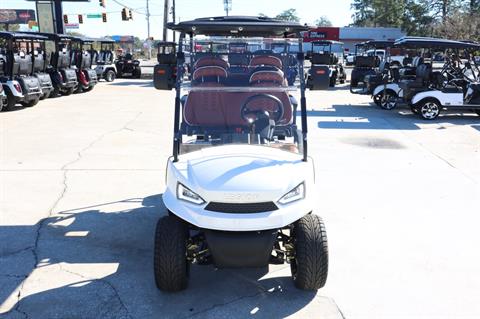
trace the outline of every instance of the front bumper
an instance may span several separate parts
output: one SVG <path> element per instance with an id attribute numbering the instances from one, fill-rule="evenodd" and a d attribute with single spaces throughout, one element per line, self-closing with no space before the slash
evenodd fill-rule
<path id="1" fill-rule="evenodd" d="M 162 198 L 165 205 L 169 211 L 191 224 L 201 228 L 214 230 L 233 231 L 256 231 L 282 228 L 293 223 L 313 210 L 313 206 L 309 199 L 299 200 L 286 205 L 282 205 L 278 204 L 278 210 L 269 212 L 255 213 L 244 213 L 240 214 L 216 212 L 205 210 L 207 204 L 197 205 L 193 204 L 177 199 L 176 195 L 167 188 Z"/>

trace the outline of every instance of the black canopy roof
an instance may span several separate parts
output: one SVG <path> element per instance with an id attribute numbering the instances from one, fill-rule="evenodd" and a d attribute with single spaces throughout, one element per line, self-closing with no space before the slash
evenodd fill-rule
<path id="1" fill-rule="evenodd" d="M 434 38 L 418 37 L 404 37 L 399 39 L 395 42 L 395 46 L 407 48 L 448 48 L 465 49 L 469 49 L 480 50 L 480 45 L 475 43 L 466 42 L 450 40 Z"/>
<path id="2" fill-rule="evenodd" d="M 395 43 L 395 41 L 385 40 L 371 40 L 363 43 L 365 47 L 370 47 L 378 49 L 383 49 L 391 47 L 393 47 Z"/>
<path id="3" fill-rule="evenodd" d="M 325 46 L 335 44 L 339 44 L 343 45 L 345 43 L 341 42 L 332 40 L 315 40 L 317 41 L 312 41 L 311 44 L 314 45 L 321 46 Z"/>
<path id="4" fill-rule="evenodd" d="M 31 33 L 24 32 L 27 34 L 37 34 L 45 37 L 53 41 L 69 41 L 74 40 L 79 38 L 71 35 L 63 34 L 46 33 L 42 32 L 29 32 Z"/>
<path id="5" fill-rule="evenodd" d="M 38 40 L 42 41 L 47 39 L 46 37 L 41 35 L 38 33 L 28 32 L 30 33 L 24 32 L 26 33 L 20 32 L 15 32 L 1 31 L 0 34 L 0 38 L 9 39 L 19 40 L 23 39 L 34 40 Z"/>
<path id="6" fill-rule="evenodd" d="M 246 36 L 274 37 L 281 36 L 299 36 L 300 31 L 307 31 L 309 28 L 298 23 L 294 22 L 283 21 L 265 17 L 231 16 L 224 17 L 212 17 L 195 19 L 195 20 L 181 22 L 177 24 L 170 23 L 166 26 L 171 30 L 188 33 L 207 35 L 230 36 L 235 36 L 239 37 Z"/>

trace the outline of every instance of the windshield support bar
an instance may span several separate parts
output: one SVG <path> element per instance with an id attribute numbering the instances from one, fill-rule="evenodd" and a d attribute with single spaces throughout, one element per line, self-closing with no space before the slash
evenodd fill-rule
<path id="1" fill-rule="evenodd" d="M 307 133 L 308 132 L 307 125 L 307 110 L 305 92 L 306 88 L 305 79 L 303 75 L 304 73 L 304 60 L 305 58 L 303 50 L 303 41 L 300 37 L 299 42 L 299 53 L 297 58 L 299 70 L 300 86 L 301 99 L 300 99 L 302 127 L 303 151 L 303 161 L 307 161 L 308 156 Z"/>
<path id="2" fill-rule="evenodd" d="M 180 102 L 181 88 L 181 84 L 184 76 L 183 71 L 184 59 L 183 44 L 185 37 L 185 33 L 182 32 L 179 39 L 179 46 L 177 56 L 177 70 L 176 89 L 175 104 L 174 127 L 173 155 L 173 161 L 176 162 L 178 161 L 178 155 L 180 147 L 181 138 L 180 131 L 180 108 L 181 100 Z"/>

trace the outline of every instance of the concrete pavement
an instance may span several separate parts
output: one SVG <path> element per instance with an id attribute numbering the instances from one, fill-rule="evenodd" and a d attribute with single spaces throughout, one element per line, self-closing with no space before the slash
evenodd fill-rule
<path id="1" fill-rule="evenodd" d="M 35 107 L 0 114 L 0 318 L 235 318 L 253 317 L 268 318 L 396 318 L 478 318 L 480 314 L 480 254 L 476 246 L 480 241 L 478 208 L 480 200 L 480 117 L 473 114 L 442 116 L 434 122 L 423 122 L 406 110 L 387 112 L 370 105 L 368 97 L 351 95 L 345 87 L 323 92 L 308 92 L 310 154 L 315 158 L 319 183 L 317 192 L 321 202 L 318 212 L 326 221 L 331 258 L 329 279 L 325 288 L 316 293 L 299 291 L 292 286 L 288 265 L 272 266 L 268 270 L 216 270 L 210 266 L 193 266 L 189 289 L 179 294 L 165 294 L 155 289 L 152 261 L 153 234 L 156 221 L 164 212 L 161 197 L 164 187 L 165 164 L 172 147 L 173 93 L 155 91 L 149 80 L 124 80 L 100 84 L 90 93 L 43 101 Z"/>

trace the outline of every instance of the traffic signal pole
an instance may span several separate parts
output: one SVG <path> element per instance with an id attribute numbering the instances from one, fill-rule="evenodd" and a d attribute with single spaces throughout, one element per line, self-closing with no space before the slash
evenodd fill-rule
<path id="1" fill-rule="evenodd" d="M 61 0 L 55 0 L 54 3 L 54 12 L 56 32 L 59 34 L 63 34 L 65 32 L 64 30 L 63 17 L 63 13 L 62 4 Z"/>
<path id="2" fill-rule="evenodd" d="M 151 38 L 150 31 L 150 15 L 149 4 L 149 0 L 146 0 L 146 10 L 147 28 L 147 34 L 148 52 L 148 58 L 150 61 L 151 57 L 151 43 L 150 36 Z"/>

